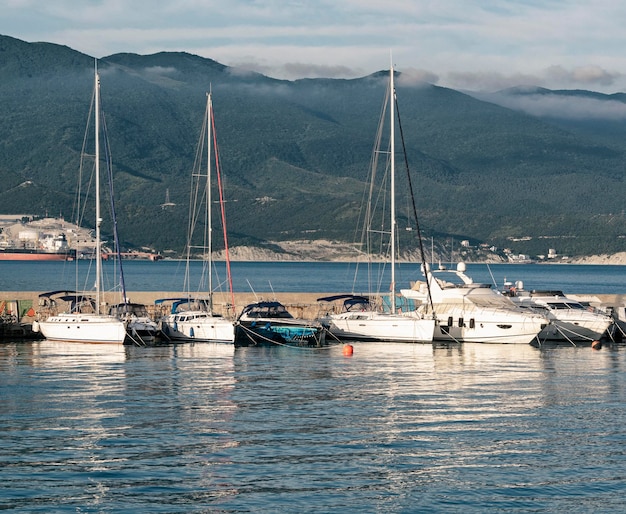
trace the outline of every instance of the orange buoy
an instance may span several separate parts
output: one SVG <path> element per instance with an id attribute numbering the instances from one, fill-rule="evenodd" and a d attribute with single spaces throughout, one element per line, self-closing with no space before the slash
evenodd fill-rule
<path id="1" fill-rule="evenodd" d="M 602 347 L 602 343 L 598 340 L 594 340 L 591 344 L 591 348 L 597 350 L 601 349 Z"/>
<path id="2" fill-rule="evenodd" d="M 346 356 L 352 356 L 353 354 L 353 346 L 349 344 L 347 344 L 343 346 L 343 355 Z"/>

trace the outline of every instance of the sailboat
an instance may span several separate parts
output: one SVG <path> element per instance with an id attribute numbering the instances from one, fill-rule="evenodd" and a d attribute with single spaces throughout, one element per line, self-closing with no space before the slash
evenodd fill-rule
<path id="1" fill-rule="evenodd" d="M 160 319 L 161 334 L 167 339 L 174 341 L 192 341 L 226 343 L 234 343 L 234 326 L 233 322 L 214 312 L 213 300 L 212 239 L 211 159 L 212 147 L 215 146 L 215 164 L 223 223 L 228 278 L 231 294 L 231 304 L 234 309 L 234 296 L 232 290 L 224 214 L 217 145 L 212 145 L 214 134 L 214 124 L 212 100 L 212 94 L 208 92 L 204 123 L 192 179 L 190 217 L 187 247 L 187 262 L 185 280 L 185 289 L 189 292 L 186 297 L 156 299 L 155 306 L 171 304 L 170 312 Z M 193 250 L 198 248 L 194 246 L 192 240 L 196 224 L 200 217 L 204 217 L 205 231 L 203 244 L 200 248 L 207 255 L 204 262 L 205 278 L 208 286 L 207 293 L 200 296 L 192 294 L 190 290 L 190 263 Z M 202 171 L 202 148 L 206 142 L 206 171 Z"/>
<path id="2" fill-rule="evenodd" d="M 95 156 L 95 260 L 96 266 L 95 289 L 95 298 L 73 291 L 55 291 L 41 295 L 40 301 L 47 302 L 48 307 L 54 307 L 53 302 L 64 301 L 69 307 L 66 312 L 51 315 L 44 320 L 33 322 L 33 330 L 39 330 L 47 340 L 86 343 L 111 343 L 122 344 L 126 337 L 126 328 L 123 322 L 116 316 L 102 313 L 103 299 L 101 288 L 102 269 L 101 228 L 102 219 L 100 209 L 100 81 L 96 66 L 94 84 Z"/>
<path id="3" fill-rule="evenodd" d="M 404 313 L 396 313 L 395 269 L 396 265 L 396 224 L 395 191 L 395 108 L 394 68 L 392 64 L 390 68 L 389 90 L 390 170 L 391 191 L 390 196 L 390 263 L 391 278 L 389 298 L 389 307 L 387 311 L 378 309 L 365 297 L 329 297 L 317 299 L 322 302 L 344 299 L 344 308 L 342 312 L 329 314 L 319 319 L 332 334 L 341 339 L 376 341 L 428 343 L 433 341 L 435 319 L 423 317 L 415 311 Z"/>

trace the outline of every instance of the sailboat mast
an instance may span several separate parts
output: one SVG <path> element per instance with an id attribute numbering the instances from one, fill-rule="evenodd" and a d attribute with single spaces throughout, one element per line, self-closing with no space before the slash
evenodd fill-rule
<path id="1" fill-rule="evenodd" d="M 101 236 L 100 232 L 102 219 L 100 209 L 100 143 L 99 139 L 100 115 L 100 89 L 99 76 L 97 72 L 97 64 L 96 62 L 95 79 L 95 171 L 95 190 L 96 244 L 95 248 L 96 254 L 96 313 L 100 315 L 100 308 L 101 302 L 100 298 L 101 292 L 101 287 L 100 282 L 102 270 L 101 253 Z"/>
<path id="2" fill-rule="evenodd" d="M 206 188 L 207 228 L 208 272 L 208 299 L 210 312 L 213 312 L 212 277 L 212 234 L 211 197 L 210 177 L 211 173 L 211 164 L 212 112 L 212 99 L 210 91 L 207 95 L 207 169 Z"/>
<path id="3" fill-rule="evenodd" d="M 395 201 L 395 114 L 394 110 L 395 104 L 394 69 L 392 63 L 390 69 L 390 157 L 391 175 L 390 179 L 391 189 L 390 208 L 391 220 L 390 224 L 391 266 L 390 305 L 391 312 L 395 313 L 395 264 L 396 257 L 395 253 L 396 243 L 396 224 Z"/>

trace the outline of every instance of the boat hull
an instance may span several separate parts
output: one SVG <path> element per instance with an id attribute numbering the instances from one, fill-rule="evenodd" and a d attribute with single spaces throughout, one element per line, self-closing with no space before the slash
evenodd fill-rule
<path id="1" fill-rule="evenodd" d="M 515 303 L 529 310 L 542 313 L 551 322 L 539 334 L 540 341 L 587 342 L 598 340 L 603 337 L 614 320 L 610 315 L 584 306 L 578 301 L 568 298 L 559 291 L 551 291 L 549 295 L 544 292 L 529 292 L 521 290 L 507 294 L 513 294 L 512 299 Z"/>
<path id="2" fill-rule="evenodd" d="M 509 309 L 511 310 L 477 308 L 472 304 L 468 302 L 464 304 L 435 304 L 435 316 L 437 320 L 434 332 L 434 341 L 466 342 L 471 343 L 528 344 L 537 341 L 538 334 L 548 325 L 548 320 L 542 316 L 528 312 L 522 312 L 518 309 Z"/>
<path id="3" fill-rule="evenodd" d="M 41 334 L 32 330 L 32 324 L 6 321 L 0 321 L 0 341 L 29 340 L 36 340 L 44 338 Z"/>
<path id="4" fill-rule="evenodd" d="M 431 319 L 424 319 L 408 316 L 381 313 L 372 311 L 373 312 L 347 312 L 329 316 L 324 321 L 332 335 L 340 339 L 367 341 L 394 342 L 429 343 L 433 341 L 435 325 L 435 321 Z"/>
<path id="5" fill-rule="evenodd" d="M 41 252 L 33 250 L 0 250 L 0 261 L 61 261 L 74 260 L 76 254 L 72 251 L 64 252 Z"/>
<path id="6" fill-rule="evenodd" d="M 235 347 L 264 346 L 285 346 L 308 347 L 319 347 L 326 346 L 326 330 L 320 325 L 305 325 L 293 323 L 289 323 L 273 320 L 256 320 L 254 321 L 238 321 L 235 325 Z"/>
<path id="7" fill-rule="evenodd" d="M 182 313 L 168 316 L 161 321 L 161 332 L 165 340 L 178 341 L 188 341 L 232 344 L 235 340 L 234 327 L 232 322 L 219 316 L 213 316 L 209 314 L 198 314 L 198 312 L 188 314 Z"/>
<path id="8" fill-rule="evenodd" d="M 160 332 L 156 323 L 150 320 L 132 320 L 126 324 L 126 333 L 125 344 L 150 345 L 157 343 L 159 340 L 159 336 Z"/>
<path id="9" fill-rule="evenodd" d="M 548 327 L 541 331 L 538 337 L 542 341 L 562 341 L 589 342 L 600 339 L 607 331 L 611 324 L 611 320 L 575 320 L 567 321 L 563 319 L 553 319 Z"/>
<path id="10" fill-rule="evenodd" d="M 120 320 L 114 317 L 106 315 L 84 314 L 59 314 L 48 318 L 47 320 L 33 323 L 33 330 L 39 330 L 47 340 L 82 343 L 109 344 L 123 344 L 126 337 L 126 328 Z"/>
<path id="11" fill-rule="evenodd" d="M 496 323 L 488 323 L 478 322 L 479 329 L 470 329 L 467 325 L 462 327 L 445 325 L 438 322 L 435 328 L 434 337 L 435 341 L 441 341 L 475 343 L 519 344 L 529 344 L 537 341 L 541 330 L 541 322 L 536 324 L 525 322 L 519 323 L 508 321 Z"/>

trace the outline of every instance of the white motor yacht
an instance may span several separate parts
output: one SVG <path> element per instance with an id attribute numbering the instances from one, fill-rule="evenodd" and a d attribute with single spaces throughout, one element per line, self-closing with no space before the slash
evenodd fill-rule
<path id="1" fill-rule="evenodd" d="M 614 320 L 611 316 L 589 306 L 585 306 L 579 302 L 564 295 L 562 291 L 542 291 L 536 290 L 526 291 L 523 286 L 523 282 L 519 281 L 514 284 L 506 283 L 504 293 L 516 304 L 531 311 L 543 314 L 551 321 L 550 325 L 544 328 L 539 335 L 541 341 L 591 342 L 600 339 Z"/>
<path id="2" fill-rule="evenodd" d="M 134 344 L 142 346 L 155 344 L 158 340 L 160 331 L 156 322 L 151 318 L 145 305 L 131 302 L 125 302 L 109 307 L 109 314 L 116 317 L 122 321 L 126 328 L 126 333 L 125 344 Z"/>
<path id="3" fill-rule="evenodd" d="M 402 289 L 400 294 L 413 304 L 409 308 L 415 308 L 424 315 L 434 312 L 436 320 L 433 340 L 444 341 L 487 343 L 527 344 L 537 340 L 538 335 L 550 323 L 545 315 L 522 309 L 514 304 L 511 299 L 492 289 L 491 285 L 474 283 L 472 278 L 465 274 L 466 266 L 461 262 L 454 271 L 441 267 L 437 270 L 431 270 L 429 266 L 422 266 L 425 280 L 413 283 L 411 289 Z"/>

